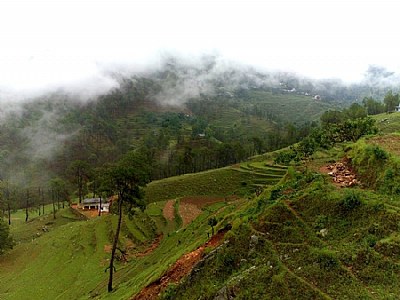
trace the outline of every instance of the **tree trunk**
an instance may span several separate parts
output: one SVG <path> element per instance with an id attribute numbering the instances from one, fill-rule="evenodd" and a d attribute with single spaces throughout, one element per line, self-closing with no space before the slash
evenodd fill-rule
<path id="1" fill-rule="evenodd" d="M 45 208 L 44 210 L 45 205 L 44 200 L 44 192 L 43 189 L 41 193 L 42 207 L 42 215 L 46 214 L 45 213 Z"/>
<path id="2" fill-rule="evenodd" d="M 53 209 L 53 218 L 56 219 L 56 215 L 55 202 L 54 192 L 55 191 L 51 190 L 51 194 Z"/>
<path id="3" fill-rule="evenodd" d="M 25 222 L 27 222 L 29 217 L 28 211 L 29 201 L 29 191 L 27 191 L 26 200 L 26 209 L 25 211 L 26 215 Z"/>
<path id="4" fill-rule="evenodd" d="M 99 205 L 99 212 L 98 216 L 101 216 L 102 204 L 102 199 L 100 195 L 100 199 L 99 197 L 100 200 Z"/>
<path id="5" fill-rule="evenodd" d="M 41 215 L 41 206 L 40 202 L 41 196 L 41 189 L 39 186 L 38 190 L 39 202 L 38 207 L 38 211 L 40 217 Z"/>
<path id="6" fill-rule="evenodd" d="M 6 204 L 8 205 L 8 224 L 11 225 L 11 214 L 10 207 L 10 203 Z"/>
<path id="7" fill-rule="evenodd" d="M 119 214 L 118 223 L 115 236 L 114 239 L 111 256 L 109 270 L 110 270 L 108 286 L 108 292 L 110 292 L 113 290 L 112 285 L 114 266 L 114 262 L 115 254 L 117 247 L 122 218 L 122 199 L 121 195 L 119 195 L 118 204 L 118 212 Z"/>

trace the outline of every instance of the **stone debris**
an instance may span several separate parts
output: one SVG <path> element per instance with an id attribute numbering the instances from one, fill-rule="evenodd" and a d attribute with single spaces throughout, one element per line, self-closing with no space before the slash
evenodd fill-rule
<path id="1" fill-rule="evenodd" d="M 332 177 L 334 182 L 338 184 L 342 187 L 349 187 L 354 186 L 359 184 L 359 182 L 356 178 L 356 176 L 346 164 L 342 162 L 337 162 L 327 166 L 328 171 L 329 170 L 328 174 Z"/>

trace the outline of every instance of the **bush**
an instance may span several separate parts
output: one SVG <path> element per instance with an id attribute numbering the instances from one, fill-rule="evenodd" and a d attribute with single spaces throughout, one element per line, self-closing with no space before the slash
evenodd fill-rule
<path id="1" fill-rule="evenodd" d="M 275 158 L 274 163 L 278 164 L 282 164 L 287 165 L 293 160 L 296 158 L 297 154 L 294 150 L 290 149 L 291 150 L 287 150 L 279 152 L 277 157 Z"/>
<path id="2" fill-rule="evenodd" d="M 0 220 L 0 254 L 4 253 L 7 250 L 12 248 L 13 246 L 13 242 L 11 237 L 9 233 L 9 228 L 7 224 L 4 221 Z"/>
<path id="3" fill-rule="evenodd" d="M 326 250 L 318 250 L 316 254 L 316 262 L 319 264 L 320 268 L 328 271 L 338 267 L 339 264 L 334 252 Z"/>
<path id="4" fill-rule="evenodd" d="M 320 230 L 326 227 L 328 222 L 328 217 L 325 215 L 318 215 L 314 223 L 314 227 L 316 230 Z"/>
<path id="5" fill-rule="evenodd" d="M 340 202 L 340 207 L 341 207 L 343 212 L 349 212 L 360 206 L 362 203 L 359 194 L 354 192 L 355 191 L 351 191 L 346 194 L 344 199 Z"/>

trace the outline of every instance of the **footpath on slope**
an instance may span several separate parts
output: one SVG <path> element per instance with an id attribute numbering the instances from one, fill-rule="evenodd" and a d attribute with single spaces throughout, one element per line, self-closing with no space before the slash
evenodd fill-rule
<path id="1" fill-rule="evenodd" d="M 177 283 L 184 277 L 190 273 L 192 269 L 201 259 L 204 252 L 207 247 L 211 247 L 213 248 L 217 246 L 221 243 L 226 232 L 226 230 L 222 230 L 215 235 L 207 242 L 195 250 L 182 256 L 182 257 L 175 262 L 160 278 L 143 288 L 138 294 L 131 298 L 131 300 L 150 300 L 157 299 L 160 293 L 171 283 Z"/>

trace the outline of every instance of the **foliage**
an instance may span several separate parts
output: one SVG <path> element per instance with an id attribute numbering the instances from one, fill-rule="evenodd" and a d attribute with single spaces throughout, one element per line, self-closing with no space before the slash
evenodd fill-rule
<path id="1" fill-rule="evenodd" d="M 9 231 L 9 227 L 1 218 L 0 220 L 0 254 L 2 254 L 7 250 L 12 248 L 13 246 L 13 241 L 11 236 L 10 235 Z"/>
<path id="2" fill-rule="evenodd" d="M 384 101 L 386 112 L 392 112 L 394 111 L 396 106 L 398 106 L 400 101 L 399 98 L 399 94 L 393 94 L 392 90 L 391 90 L 387 92 L 384 98 Z"/>
<path id="3" fill-rule="evenodd" d="M 362 101 L 363 105 L 364 106 L 366 110 L 368 115 L 376 115 L 385 112 L 385 107 L 383 103 L 379 101 L 374 100 L 372 97 L 364 97 Z"/>
<path id="4" fill-rule="evenodd" d="M 212 230 L 212 235 L 214 235 L 214 225 L 215 227 L 218 223 L 218 220 L 214 217 L 212 217 L 208 219 L 208 225 L 211 226 Z"/>
<path id="5" fill-rule="evenodd" d="M 346 213 L 350 212 L 360 206 L 362 203 L 360 196 L 357 192 L 351 191 L 350 191 L 345 194 L 343 201 L 339 203 L 339 204 L 341 208 L 342 212 Z"/>

